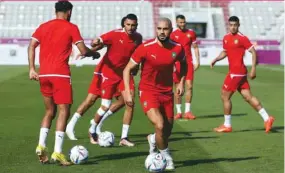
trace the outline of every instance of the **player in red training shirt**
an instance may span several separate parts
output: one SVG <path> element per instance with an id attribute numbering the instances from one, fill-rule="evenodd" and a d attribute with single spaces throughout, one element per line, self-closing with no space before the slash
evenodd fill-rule
<path id="1" fill-rule="evenodd" d="M 262 106 L 260 102 L 256 97 L 252 95 L 249 84 L 247 78 L 247 69 L 243 61 L 243 56 L 245 55 L 245 51 L 248 50 L 252 55 L 252 67 L 249 76 L 252 80 L 256 78 L 256 52 L 253 46 L 247 37 L 240 33 L 239 30 L 240 23 L 239 22 L 239 18 L 235 16 L 229 17 L 229 25 L 230 33 L 224 36 L 223 41 L 223 50 L 218 57 L 214 59 L 211 63 L 211 69 L 215 64 L 215 63 L 227 57 L 228 57 L 229 67 L 229 71 L 225 79 L 222 89 L 221 97 L 223 102 L 224 108 L 224 115 L 225 119 L 224 124 L 219 127 L 214 129 L 217 132 L 232 132 L 231 119 L 231 113 L 232 109 L 231 98 L 235 91 L 238 90 L 245 100 L 247 102 L 260 114 L 263 119 L 266 133 L 268 133 L 272 127 L 274 120 L 273 116 L 269 116 L 265 109 Z"/>
<path id="2" fill-rule="evenodd" d="M 96 66 L 93 79 L 90 85 L 86 99 L 85 99 L 74 114 L 67 126 L 66 132 L 68 136 L 71 140 L 77 140 L 74 133 L 74 129 L 77 122 L 79 118 L 83 116 L 86 111 L 95 103 L 98 98 L 101 98 L 101 85 L 104 80 L 106 80 L 106 77 L 101 73 L 104 63 L 103 59 L 97 66 Z M 125 104 L 123 98 L 121 94 L 120 88 L 123 88 L 123 86 L 118 86 L 116 93 L 113 95 L 117 100 L 117 101 L 111 105 L 109 110 L 103 115 L 101 120 L 99 124 L 98 124 L 96 128 L 96 132 L 97 134 L 101 133 L 101 128 L 103 124 L 103 121 L 107 119 L 108 117 L 122 108 Z M 134 144 L 126 139 L 128 132 L 124 127 L 129 126 L 131 122 L 131 118 L 132 114 L 131 114 L 126 113 L 124 118 L 124 122 L 123 123 L 125 124 L 123 128 L 122 135 L 123 140 L 120 141 L 120 145 L 133 146 L 134 146 Z M 130 14 L 122 18 L 121 23 L 122 28 L 129 31 L 134 29 L 134 27 L 129 24 L 130 20 L 126 21 L 128 19 L 133 19 L 133 14 Z M 101 49 L 105 45 L 101 44 L 97 44 L 96 46 L 91 49 L 97 50 Z M 97 141 L 92 138 L 90 138 L 90 142 L 93 144 L 97 144 Z M 133 75 L 135 75 L 136 71 L 133 71 Z M 132 84 L 134 85 L 134 81 L 132 80 Z M 91 124 L 92 122 L 94 120 L 91 120 Z M 135 29 L 133 32 L 135 32 L 136 28 Z M 112 31 L 110 32 L 114 32 L 116 31 Z M 119 84 L 123 85 L 123 83 Z"/>
<path id="3" fill-rule="evenodd" d="M 155 127 L 155 133 L 148 136 L 148 140 L 150 148 L 150 153 L 153 153 L 156 147 L 156 145 L 160 152 L 167 159 L 167 170 L 174 170 L 174 165 L 173 160 L 169 152 L 168 145 L 168 139 L 171 134 L 173 123 L 174 114 L 173 109 L 173 81 L 172 76 L 174 63 L 177 61 L 183 62 L 184 56 L 184 51 L 181 45 L 170 40 L 169 40 L 172 29 L 171 21 L 167 18 L 162 18 L 158 21 L 157 28 L 157 38 L 150 40 L 139 46 L 133 54 L 130 61 L 124 71 L 125 97 L 126 103 L 133 106 L 134 102 L 131 92 L 131 88 L 129 84 L 130 80 L 130 71 L 136 67 L 140 63 L 142 63 L 141 70 L 141 78 L 139 86 L 140 96 L 140 101 L 143 109 L 149 119 Z M 186 62 L 181 64 L 185 64 L 181 70 L 181 81 L 177 89 L 177 93 L 181 95 L 183 94 L 184 86 L 184 82 L 186 71 Z"/>
<path id="4" fill-rule="evenodd" d="M 68 62 L 72 49 L 72 44 L 75 44 L 83 55 L 88 56 L 93 56 L 93 58 L 99 58 L 100 54 L 92 51 L 86 47 L 81 36 L 77 26 L 69 22 L 71 16 L 73 5 L 67 1 L 58 1 L 55 5 L 56 15 L 56 19 L 47 22 L 40 25 L 33 34 L 28 48 L 29 68 L 29 76 L 31 80 L 39 80 L 41 93 L 42 93 L 46 110 L 41 126 L 40 132 L 39 143 L 36 149 L 36 154 L 38 155 L 40 162 L 44 163 L 48 162 L 47 150 L 46 145 L 46 140 L 52 121 L 56 115 L 57 108 L 59 112 L 56 127 L 55 142 L 54 151 L 51 157 L 52 161 L 58 161 L 63 165 L 70 165 L 70 162 L 67 161 L 64 154 L 62 154 L 62 147 L 67 120 L 70 114 L 70 109 L 72 102 L 72 89 L 70 75 L 71 75 Z M 39 74 L 36 72 L 35 65 L 35 50 L 38 45 L 40 45 L 40 55 L 39 59 L 40 63 Z"/>
<path id="5" fill-rule="evenodd" d="M 193 120 L 196 118 L 192 112 L 191 111 L 191 105 L 193 92 L 193 88 L 194 72 L 195 71 L 199 68 L 200 62 L 200 58 L 198 46 L 196 42 L 196 35 L 194 31 L 186 28 L 186 21 L 185 16 L 179 14 L 176 18 L 177 29 L 171 33 L 171 40 L 172 40 L 182 45 L 184 49 L 187 63 L 186 87 L 185 92 L 185 113 L 184 118 L 186 119 Z M 180 97 L 176 95 L 176 105 L 177 113 L 174 119 L 178 119 L 182 118 L 181 103 L 181 99 Z M 196 62 L 196 63 L 193 67 L 193 60 L 191 50 L 191 46 L 193 46 L 195 54 Z M 177 76 L 174 72 L 174 76 L 179 78 L 179 76 Z M 179 66 L 175 68 L 179 71 Z"/>
<path id="6" fill-rule="evenodd" d="M 137 22 L 137 16 L 133 14 L 128 14 L 125 23 L 125 28 L 111 31 L 107 33 L 96 39 L 92 42 L 92 46 L 105 45 L 107 46 L 107 51 L 105 55 L 102 60 L 101 65 L 100 73 L 102 76 L 102 81 L 100 85 L 101 91 L 101 105 L 94 117 L 91 121 L 91 125 L 89 129 L 89 134 L 91 143 L 96 143 L 97 139 L 96 129 L 102 118 L 107 112 L 110 108 L 112 96 L 119 90 L 120 92 L 124 91 L 123 74 L 123 70 L 129 61 L 130 57 L 133 52 L 142 42 L 142 36 L 138 33 L 136 31 L 138 23 Z M 121 138 L 120 145 L 134 146 L 134 144 L 129 141 L 127 134 L 128 134 L 129 126 L 132 120 L 133 114 L 133 107 L 126 104 L 123 122 L 122 134 Z M 131 80 L 132 91 L 134 98 L 134 84 Z"/>

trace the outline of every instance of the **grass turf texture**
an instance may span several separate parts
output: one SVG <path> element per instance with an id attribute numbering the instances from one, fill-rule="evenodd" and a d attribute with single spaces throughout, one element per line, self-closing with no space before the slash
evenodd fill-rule
<path id="1" fill-rule="evenodd" d="M 170 146 L 178 173 L 190 172 L 201 173 L 209 172 L 214 173 L 266 173 L 270 172 L 279 173 L 283 172 L 284 154 L 283 150 L 284 116 L 284 75 L 283 66 L 257 66 L 257 79 L 250 81 L 253 93 L 260 99 L 269 113 L 274 115 L 276 119 L 272 133 L 265 135 L 262 119 L 241 97 L 237 92 L 233 97 L 233 114 L 232 118 L 233 132 L 228 134 L 220 134 L 213 132 L 213 128 L 223 123 L 223 111 L 220 99 L 220 89 L 227 71 L 227 67 L 217 67 L 213 70 L 207 67 L 201 67 L 195 75 L 194 94 L 192 109 L 197 116 L 196 121 L 176 121 L 170 141 Z M 116 145 L 111 148 L 101 148 L 96 145 L 91 145 L 87 136 L 89 122 L 99 105 L 99 102 L 81 119 L 76 127 L 76 136 L 80 139 L 76 141 L 71 141 L 65 138 L 64 147 L 64 153 L 68 154 L 69 150 L 75 145 L 81 144 L 89 150 L 90 156 L 87 164 L 68 167 L 61 167 L 57 165 L 42 165 L 38 162 L 35 152 L 38 139 L 40 124 L 44 111 L 44 107 L 37 82 L 28 81 L 27 66 L 0 66 L 0 108 L 1 112 L 0 135 L 0 172 L 7 173 L 15 172 L 22 173 L 47 173 L 51 172 L 64 173 L 77 173 L 92 172 L 109 173 L 114 172 L 134 173 L 147 172 L 144 167 L 144 161 L 148 153 L 148 144 L 146 138 L 148 134 L 153 132 L 153 128 L 143 113 L 137 98 L 133 123 L 130 129 L 129 137 L 136 143 L 136 147 L 132 148 L 120 147 L 118 145 L 121 133 L 123 110 L 117 113 L 105 122 L 102 130 L 112 131 L 116 136 Z M 72 114 L 86 96 L 93 72 L 93 66 L 85 66 L 78 68 L 72 66 L 72 80 L 74 91 L 74 103 L 72 109 Z M 53 152 L 55 121 L 54 122 L 47 141 L 50 154 Z"/>

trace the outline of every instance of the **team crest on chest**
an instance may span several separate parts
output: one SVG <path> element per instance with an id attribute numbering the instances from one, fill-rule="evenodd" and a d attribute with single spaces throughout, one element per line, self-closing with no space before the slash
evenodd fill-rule
<path id="1" fill-rule="evenodd" d="M 176 52 L 172 52 L 172 58 L 175 58 L 177 56 Z"/>
<path id="2" fill-rule="evenodd" d="M 103 95 L 105 94 L 105 90 L 100 91 L 102 92 L 102 96 Z"/>
<path id="3" fill-rule="evenodd" d="M 234 41 L 234 44 L 238 44 L 239 42 L 238 38 L 237 40 L 236 38 Z"/>
<path id="4" fill-rule="evenodd" d="M 187 37 L 190 38 L 192 36 L 189 34 L 187 34 Z"/>

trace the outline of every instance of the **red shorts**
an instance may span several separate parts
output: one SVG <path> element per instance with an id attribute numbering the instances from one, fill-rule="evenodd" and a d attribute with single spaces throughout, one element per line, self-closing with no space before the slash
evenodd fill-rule
<path id="1" fill-rule="evenodd" d="M 121 92 L 125 90 L 124 81 L 123 79 L 115 79 L 117 80 L 107 78 L 107 77 L 102 74 L 94 74 L 94 76 L 91 83 L 89 88 L 88 93 L 101 96 L 101 98 L 106 99 L 112 99 L 113 97 L 117 97 L 121 95 Z M 133 90 L 135 89 L 135 85 L 133 77 L 131 77 L 130 80 L 130 89 Z"/>
<path id="2" fill-rule="evenodd" d="M 140 91 L 140 101 L 144 112 L 146 113 L 152 108 L 158 108 L 162 114 L 163 115 L 165 115 L 168 119 L 172 119 L 174 117 L 173 102 L 173 93 L 167 94 L 150 92 L 142 91 Z"/>
<path id="3" fill-rule="evenodd" d="M 194 67 L 192 62 L 187 62 L 187 69 L 186 80 L 190 80 L 193 81 L 194 77 Z"/>
<path id="4" fill-rule="evenodd" d="M 72 89 L 71 80 L 70 78 L 62 77 L 40 77 L 39 81 L 40 83 L 40 90 L 43 96 L 48 97 L 53 97 L 55 104 L 72 104 L 73 102 Z"/>
<path id="5" fill-rule="evenodd" d="M 235 92 L 237 90 L 246 89 L 250 89 L 250 86 L 248 82 L 247 77 L 246 75 L 237 75 L 228 73 L 224 81 L 224 83 L 222 89 L 227 91 L 231 91 Z"/>
<path id="6" fill-rule="evenodd" d="M 175 62 L 174 67 L 173 78 L 173 82 L 176 84 L 180 82 L 181 78 L 181 74 L 180 73 L 181 71 L 180 62 Z"/>

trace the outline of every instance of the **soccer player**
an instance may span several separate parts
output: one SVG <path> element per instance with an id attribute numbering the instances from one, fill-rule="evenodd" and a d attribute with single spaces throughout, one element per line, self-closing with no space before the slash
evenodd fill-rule
<path id="1" fill-rule="evenodd" d="M 139 86 L 140 96 L 140 101 L 143 109 L 149 119 L 155 127 L 155 133 L 148 136 L 148 140 L 150 147 L 150 153 L 154 152 L 156 146 L 167 161 L 167 165 L 166 169 L 170 170 L 174 170 L 174 164 L 168 148 L 168 140 L 172 130 L 174 113 L 173 110 L 173 93 L 172 89 L 173 85 L 173 80 L 172 76 L 174 63 L 177 61 L 182 61 L 184 58 L 184 52 L 183 47 L 179 44 L 169 40 L 172 29 L 171 21 L 167 18 L 161 18 L 158 22 L 156 31 L 157 33 L 157 38 L 151 40 L 146 42 L 137 48 L 131 57 L 131 59 L 124 71 L 125 96 L 125 100 L 128 105 L 132 106 L 134 102 L 131 92 L 131 88 L 129 84 L 130 80 L 130 71 L 136 67 L 140 63 L 142 63 L 141 74 L 141 78 Z M 182 95 L 184 88 L 184 83 L 186 71 L 186 62 L 180 64 L 185 68 L 181 68 L 181 80 L 176 89 L 177 94 Z"/>
<path id="2" fill-rule="evenodd" d="M 256 78 L 256 63 L 257 59 L 256 56 L 256 52 L 253 46 L 247 37 L 239 32 L 239 28 L 240 24 L 239 22 L 239 18 L 235 16 L 231 16 L 228 21 L 229 21 L 229 25 L 230 33 L 224 36 L 223 41 L 223 50 L 218 57 L 214 59 L 211 63 L 211 69 L 215 64 L 215 63 L 227 57 L 228 57 L 229 67 L 229 71 L 226 77 L 222 88 L 221 97 L 223 102 L 224 110 L 224 116 L 225 120 L 223 125 L 214 129 L 217 132 L 232 132 L 231 119 L 231 115 L 232 107 L 231 98 L 236 90 L 242 95 L 246 102 L 248 102 L 261 116 L 264 121 L 265 131 L 267 134 L 272 127 L 274 121 L 273 117 L 268 115 L 267 111 L 263 108 L 260 102 L 256 97 L 252 95 L 249 84 L 247 78 L 247 69 L 243 61 L 243 57 L 247 49 L 252 55 L 252 67 L 249 76 L 252 80 Z"/>
<path id="3" fill-rule="evenodd" d="M 137 16 L 133 14 L 127 14 L 125 22 L 125 27 L 122 29 L 114 30 L 103 35 L 96 39 L 92 42 L 92 46 L 105 45 L 107 46 L 107 52 L 102 60 L 102 67 L 100 72 L 103 78 L 100 86 L 101 90 L 101 105 L 94 117 L 89 130 L 90 141 L 97 142 L 97 136 L 96 129 L 101 120 L 104 115 L 110 108 L 111 103 L 113 95 L 119 90 L 121 93 L 124 91 L 123 74 L 123 70 L 129 61 L 130 57 L 133 52 L 142 42 L 142 35 L 136 32 L 138 23 L 137 22 Z M 128 134 L 129 126 L 132 120 L 133 114 L 133 106 L 126 105 L 125 110 L 123 121 L 122 135 L 121 138 L 120 145 L 133 146 L 135 145 L 129 141 L 127 134 Z M 132 94 L 134 98 L 134 83 L 131 79 L 131 84 Z"/>
<path id="4" fill-rule="evenodd" d="M 73 5 L 67 1 L 58 1 L 55 5 L 56 18 L 40 25 L 33 34 L 28 48 L 29 70 L 29 79 L 39 81 L 40 85 L 40 90 L 43 96 L 45 107 L 45 114 L 41 126 L 39 139 L 39 143 L 36 149 L 36 154 L 38 155 L 40 162 L 47 163 L 49 159 L 47 155 L 46 140 L 52 121 L 56 115 L 57 109 L 59 113 L 56 125 L 54 152 L 50 158 L 54 161 L 58 161 L 63 165 L 70 165 L 65 156 L 62 152 L 62 148 L 67 120 L 70 114 L 70 109 L 72 102 L 72 90 L 69 65 L 68 64 L 68 60 L 72 50 L 72 44 L 76 45 L 83 56 L 93 56 L 93 58 L 99 58 L 100 54 L 92 51 L 86 47 L 81 36 L 77 26 L 69 22 L 70 21 Z M 39 59 L 40 63 L 39 74 L 36 72 L 35 65 L 35 50 L 38 45 L 40 45 L 40 55 Z"/>
<path id="5" fill-rule="evenodd" d="M 193 92 L 193 88 L 194 72 L 195 71 L 199 68 L 200 64 L 200 56 L 196 38 L 196 34 L 193 30 L 189 29 L 186 28 L 186 21 L 185 16 L 179 14 L 176 18 L 176 23 L 178 28 L 174 31 L 171 34 L 170 39 L 182 45 L 184 49 L 187 63 L 186 87 L 185 92 L 185 113 L 184 118 L 186 119 L 193 120 L 196 118 L 192 112 L 191 111 L 191 105 Z M 182 118 L 181 107 L 181 102 L 176 105 L 177 110 L 177 114 L 174 119 L 178 119 Z M 191 46 L 193 46 L 196 60 L 196 64 L 194 65 L 193 66 L 193 62 L 191 50 Z M 180 100 L 182 99 L 178 97 L 176 100 Z"/>
<path id="6" fill-rule="evenodd" d="M 103 80 L 105 80 L 104 76 L 102 75 L 101 70 L 103 66 L 103 62 L 101 59 L 101 61 L 95 68 L 94 75 L 88 91 L 88 94 L 86 98 L 81 104 L 76 111 L 68 124 L 66 129 L 66 133 L 70 140 L 78 140 L 75 136 L 74 131 L 75 126 L 78 121 L 91 106 L 94 105 L 98 98 L 101 98 L 101 84 Z M 103 124 L 104 120 L 105 120 L 110 116 L 122 108 L 125 104 L 122 96 L 121 95 L 120 91 L 117 91 L 114 95 L 114 96 L 117 100 L 116 102 L 111 105 L 109 110 L 104 114 L 100 122 L 96 128 L 96 133 L 99 134 L 101 133 L 101 128 Z M 94 47 L 91 49 L 96 51 L 102 49 L 104 45 L 102 44 L 97 44 L 92 46 Z M 126 140 L 122 140 L 121 145 L 133 146 L 133 143 L 125 139 Z M 122 18 L 121 23 L 122 28 L 125 28 L 125 24 L 126 16 Z M 125 127 L 129 125 L 130 125 L 131 121 L 127 119 L 123 121 L 127 124 L 125 124 Z M 124 131 L 122 135 L 123 139 L 127 137 L 128 132 Z M 97 144 L 97 141 L 92 138 L 90 138 L 90 142 L 93 144 Z M 136 71 L 133 71 L 133 75 L 136 75 Z M 128 114 L 124 117 L 126 118 L 129 116 Z M 125 129 L 127 128 L 122 128 Z"/>
<path id="7" fill-rule="evenodd" d="M 174 89 L 176 89 L 178 87 L 181 80 L 181 76 L 180 75 L 181 71 L 180 62 L 177 61 L 174 66 L 173 73 L 173 77 Z M 182 106 L 181 104 L 182 100 L 180 95 L 176 93 L 174 93 L 174 101 L 176 108 L 176 117 L 182 117 L 182 111 L 181 106 Z"/>

